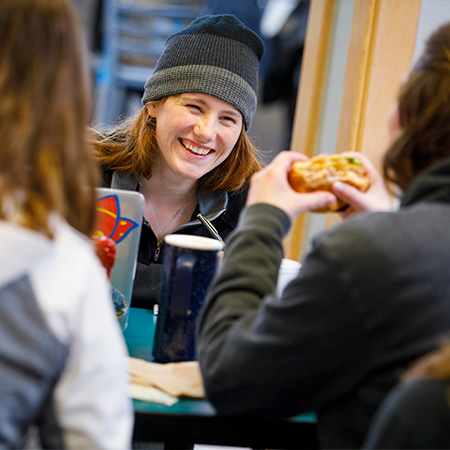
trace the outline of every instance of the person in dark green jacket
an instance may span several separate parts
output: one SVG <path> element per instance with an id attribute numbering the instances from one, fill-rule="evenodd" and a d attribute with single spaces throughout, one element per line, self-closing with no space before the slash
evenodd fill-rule
<path id="1" fill-rule="evenodd" d="M 303 157 L 287 152 L 279 154 L 270 165 L 252 177 L 246 206 L 236 229 L 229 238 L 221 271 L 212 286 L 198 324 L 198 355 L 207 398 L 220 414 L 289 416 L 308 411 L 317 411 L 319 440 L 323 448 L 360 448 L 373 415 L 381 402 L 411 362 L 436 348 L 444 335 L 450 333 L 450 278 L 449 274 L 450 232 L 450 24 L 446 24 L 430 38 L 422 55 L 401 86 L 397 105 L 390 117 L 391 142 L 384 159 L 384 177 L 395 183 L 401 196 L 400 209 L 392 211 L 380 177 L 365 158 L 360 158 L 368 170 L 372 183 L 367 193 L 357 192 L 349 186 L 335 185 L 334 192 L 295 193 L 288 184 L 287 174 L 293 162 Z M 298 275 L 286 288 L 280 297 L 275 296 L 278 270 L 283 254 L 282 241 L 292 222 L 300 214 L 335 202 L 335 195 L 351 203 L 347 220 L 316 237 Z"/>

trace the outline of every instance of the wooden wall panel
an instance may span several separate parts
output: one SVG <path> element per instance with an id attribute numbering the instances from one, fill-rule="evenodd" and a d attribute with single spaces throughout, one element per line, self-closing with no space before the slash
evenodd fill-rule
<path id="1" fill-rule="evenodd" d="M 363 151 L 377 166 L 385 150 L 388 142 L 387 115 L 395 104 L 400 82 L 410 66 L 414 52 L 421 0 L 377 0 L 373 22 L 374 32 L 372 32 L 370 40 L 371 54 L 365 76 L 367 80 L 365 84 L 363 108 L 360 115 L 355 117 L 354 125 L 356 137 L 355 150 Z"/>
<path id="2" fill-rule="evenodd" d="M 310 5 L 305 44 L 302 61 L 302 73 L 298 92 L 296 112 L 294 119 L 292 134 L 291 150 L 313 156 L 318 134 L 319 125 L 327 64 L 329 56 L 328 54 L 336 0 L 312 0 Z M 305 215 L 301 215 L 298 220 L 294 223 L 291 231 L 284 241 L 285 255 L 293 259 L 298 259 L 302 243 L 302 232 L 305 227 Z"/>
<path id="3" fill-rule="evenodd" d="M 395 103 L 400 81 L 410 65 L 414 52 L 421 0 L 356 0 L 355 2 L 346 71 L 335 152 L 340 152 L 348 150 L 360 151 L 369 157 L 379 169 L 382 157 L 387 145 L 387 115 Z M 303 215 L 294 225 L 291 234 L 285 241 L 285 254 L 292 259 L 301 259 L 307 245 L 306 238 L 308 234 L 306 215 Z M 299 134 L 304 133 L 302 123 L 310 123 L 306 117 L 299 118 L 299 123 L 294 122 L 293 139 L 292 149 L 310 155 L 316 140 L 312 137 L 300 139 Z M 310 78 L 314 76 L 306 64 L 302 70 L 301 89 L 312 85 Z M 316 0 L 311 2 L 310 20 L 314 23 L 320 20 L 313 15 L 318 14 Z M 329 214 L 327 218 L 327 227 L 339 220 L 336 214 Z M 313 124 L 320 120 L 320 112 L 310 106 L 308 110 L 314 112 Z M 315 58 L 320 61 L 322 69 L 327 67 L 322 55 L 313 49 L 316 53 Z M 300 91 L 297 104 L 298 111 L 304 110 L 303 99 Z M 305 45 L 305 54 L 309 46 L 316 47 L 307 38 Z M 320 74 L 316 83 L 324 83 Z M 318 132 L 318 126 L 311 133 Z"/>

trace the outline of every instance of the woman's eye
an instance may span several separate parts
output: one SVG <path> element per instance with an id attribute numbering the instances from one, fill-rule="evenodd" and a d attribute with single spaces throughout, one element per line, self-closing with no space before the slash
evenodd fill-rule
<path id="1" fill-rule="evenodd" d="M 227 116 L 223 116 L 222 119 L 226 121 L 231 123 L 235 123 L 235 119 L 233 117 Z"/>
<path id="2" fill-rule="evenodd" d="M 201 109 L 198 105 L 192 104 L 187 104 L 186 106 L 189 108 L 195 109 L 196 110 L 201 111 Z"/>

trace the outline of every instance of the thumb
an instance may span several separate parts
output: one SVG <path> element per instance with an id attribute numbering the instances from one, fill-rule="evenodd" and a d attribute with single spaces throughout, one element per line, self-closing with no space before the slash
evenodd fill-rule
<path id="1" fill-rule="evenodd" d="M 311 193 L 303 194 L 298 194 L 299 197 L 301 197 L 301 202 L 298 202 L 298 207 L 294 214 L 296 216 L 304 212 L 309 211 L 313 211 L 317 209 L 325 208 L 331 205 L 336 202 L 336 197 L 332 193 L 323 191 L 319 191 Z"/>
<path id="2" fill-rule="evenodd" d="M 336 195 L 339 198 L 345 202 L 357 207 L 363 207 L 365 204 L 365 195 L 359 190 L 353 186 L 342 182 L 338 181 L 333 183 L 332 190 Z"/>

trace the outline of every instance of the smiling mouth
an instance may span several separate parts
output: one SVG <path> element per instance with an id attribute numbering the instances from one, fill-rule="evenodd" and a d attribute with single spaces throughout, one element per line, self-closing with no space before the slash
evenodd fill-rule
<path id="1" fill-rule="evenodd" d="M 184 148 L 193 153 L 197 155 L 204 156 L 214 151 L 212 149 L 204 147 L 199 147 L 189 142 L 183 140 L 183 139 L 179 139 Z"/>

